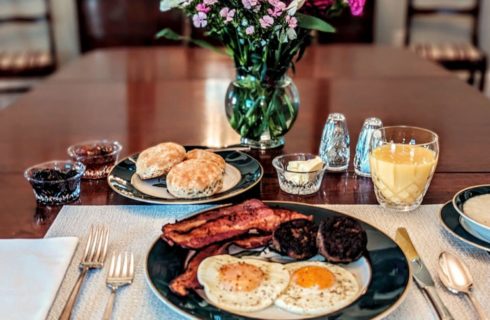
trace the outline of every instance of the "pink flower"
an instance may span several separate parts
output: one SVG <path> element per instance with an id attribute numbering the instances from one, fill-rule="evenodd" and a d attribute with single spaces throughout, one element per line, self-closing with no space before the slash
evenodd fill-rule
<path id="1" fill-rule="evenodd" d="M 250 26 L 246 28 L 245 33 L 248 35 L 252 35 L 255 31 L 254 26 Z"/>
<path id="2" fill-rule="evenodd" d="M 194 14 L 192 18 L 194 26 L 197 28 L 204 28 L 207 24 L 207 17 L 206 13 L 202 12 L 198 12 L 197 14 Z"/>
<path id="3" fill-rule="evenodd" d="M 279 0 L 268 0 L 268 2 L 274 7 L 267 10 L 268 14 L 274 17 L 276 17 L 280 16 L 285 9 L 286 8 L 286 4 L 283 2 Z"/>
<path id="4" fill-rule="evenodd" d="M 224 7 L 224 8 L 220 10 L 220 16 L 224 18 L 226 24 L 227 23 L 231 21 L 232 21 L 235 14 L 235 10 L 234 9 L 230 10 L 228 7 Z"/>
<path id="5" fill-rule="evenodd" d="M 259 20 L 261 27 L 264 28 L 264 29 L 269 27 L 274 23 L 274 19 L 270 16 L 268 15 L 266 15 L 259 19 Z"/>
<path id="6" fill-rule="evenodd" d="M 218 2 L 218 0 L 203 0 L 203 2 L 205 5 L 210 6 Z"/>
<path id="7" fill-rule="evenodd" d="M 298 23 L 297 19 L 294 17 L 290 17 L 292 16 L 287 15 L 285 19 L 288 24 L 289 28 L 293 28 L 293 29 L 297 27 L 297 23 Z"/>
<path id="8" fill-rule="evenodd" d="M 243 6 L 247 9 L 250 9 L 258 5 L 259 0 L 242 0 L 242 2 Z"/>
<path id="9" fill-rule="evenodd" d="M 199 12 L 208 13 L 210 10 L 210 8 L 205 5 L 206 4 L 200 3 L 198 5 L 197 3 L 196 10 Z"/>
<path id="10" fill-rule="evenodd" d="M 351 10 L 352 15 L 357 16 L 359 16 L 363 14 L 363 12 L 366 0 L 348 0 L 349 5 Z"/>

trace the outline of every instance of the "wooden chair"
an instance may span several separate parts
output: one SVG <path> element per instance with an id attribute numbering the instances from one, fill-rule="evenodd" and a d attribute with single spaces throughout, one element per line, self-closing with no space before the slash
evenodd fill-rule
<path id="1" fill-rule="evenodd" d="M 469 71 L 468 83 L 474 86 L 476 75 L 480 74 L 478 87 L 482 91 L 484 90 L 487 70 L 487 57 L 485 53 L 479 49 L 479 35 L 478 30 L 481 5 L 482 0 L 474 0 L 474 4 L 466 8 L 418 7 L 415 4 L 415 0 L 407 0 L 407 13 L 405 39 L 405 45 L 423 57 L 436 62 L 448 69 L 454 71 Z M 432 16 L 435 15 L 450 15 L 465 16 L 471 18 L 471 39 L 466 43 L 416 43 L 412 42 L 412 36 L 411 32 L 414 18 L 418 16 Z"/>
<path id="2" fill-rule="evenodd" d="M 16 78 L 15 84 L 11 86 L 7 86 L 0 88 L 0 92 L 5 93 L 25 92 L 30 89 L 32 82 L 22 81 L 18 81 L 18 78 L 35 77 L 45 76 L 51 74 L 57 67 L 56 50 L 52 21 L 51 6 L 50 0 L 44 0 L 45 11 L 43 14 L 35 15 L 12 15 L 8 16 L 2 15 L 0 18 L 0 27 L 10 24 L 38 24 L 43 22 L 47 24 L 49 49 L 46 53 L 40 50 L 10 51 L 0 49 L 0 79 L 5 78 L 9 79 Z"/>
<path id="3" fill-rule="evenodd" d="M 175 41 L 164 39 L 156 39 L 155 36 L 157 32 L 166 27 L 170 27 L 177 33 L 181 34 L 184 27 L 183 15 L 178 10 L 174 10 L 167 12 L 160 12 L 159 7 L 160 1 L 156 0 L 77 0 L 77 5 L 81 52 L 86 52 L 98 48 L 130 46 L 145 46 L 168 45 L 176 45 Z"/>

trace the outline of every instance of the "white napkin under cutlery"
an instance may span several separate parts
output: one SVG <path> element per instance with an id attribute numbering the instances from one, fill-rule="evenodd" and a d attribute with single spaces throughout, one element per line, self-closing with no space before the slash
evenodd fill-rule
<path id="1" fill-rule="evenodd" d="M 32 239 L 6 239 L 0 240 L 0 311 L 2 320 L 45 320 L 55 298 L 77 246 L 79 238 L 73 237 L 60 237 L 58 238 Z"/>

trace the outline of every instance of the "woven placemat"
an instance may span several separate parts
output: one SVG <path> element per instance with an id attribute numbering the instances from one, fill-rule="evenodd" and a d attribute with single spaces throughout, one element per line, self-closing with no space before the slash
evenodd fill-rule
<path id="1" fill-rule="evenodd" d="M 69 293 L 74 284 L 79 273 L 78 266 L 90 224 L 103 224 L 110 227 L 110 251 L 121 251 L 130 250 L 135 253 L 136 269 L 134 284 L 120 289 L 117 296 L 113 319 L 185 319 L 170 309 L 154 295 L 146 282 L 144 267 L 144 259 L 153 242 L 160 236 L 161 225 L 189 216 L 207 206 L 64 206 L 45 237 L 78 236 L 83 244 L 79 246 L 47 319 L 58 319 Z M 440 251 L 449 251 L 459 256 L 469 265 L 476 284 L 475 295 L 483 304 L 487 314 L 490 314 L 490 276 L 490 255 L 484 251 L 472 247 L 451 236 L 440 224 L 438 215 L 441 205 L 425 205 L 410 213 L 391 212 L 374 205 L 329 205 L 324 207 L 343 212 L 375 225 L 381 230 L 393 237 L 397 227 L 403 226 L 408 229 L 416 246 L 432 274 L 436 275 L 435 268 Z M 105 283 L 107 268 L 101 271 L 91 272 L 86 280 L 74 312 L 74 319 L 101 319 L 110 292 Z M 414 284 L 407 295 L 405 301 L 386 319 L 436 319 L 436 315 L 419 289 Z M 440 295 L 456 319 L 476 319 L 476 314 L 465 297 L 453 295 L 442 289 L 437 281 Z"/>

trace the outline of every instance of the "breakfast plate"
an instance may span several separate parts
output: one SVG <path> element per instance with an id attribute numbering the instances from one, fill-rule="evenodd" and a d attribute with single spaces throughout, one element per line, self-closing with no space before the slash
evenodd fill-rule
<path id="1" fill-rule="evenodd" d="M 221 191 L 211 196 L 207 197 L 191 199 L 186 199 L 176 198 L 169 194 L 166 188 L 165 178 L 159 178 L 142 181 L 136 174 L 136 162 L 138 155 L 137 153 L 122 160 L 113 167 L 107 178 L 108 183 L 112 190 L 125 197 L 134 200 L 148 203 L 161 204 L 194 204 L 215 202 L 233 197 L 243 193 L 247 191 L 259 183 L 263 175 L 263 169 L 259 162 L 248 154 L 239 151 L 227 150 L 225 151 L 216 151 L 226 161 L 226 166 L 224 180 L 224 185 Z M 187 151 L 194 147 L 186 147 Z"/>
<path id="2" fill-rule="evenodd" d="M 358 294 L 345 306 L 331 313 L 306 317 L 318 319 L 345 318 L 365 319 L 380 318 L 384 317 L 396 308 L 406 296 L 408 288 L 411 283 L 411 274 L 407 258 L 395 242 L 385 234 L 373 226 L 358 220 L 367 234 L 367 247 L 363 257 L 351 263 L 339 265 L 354 275 L 360 286 Z M 234 319 L 304 319 L 305 315 L 290 313 L 273 306 L 261 311 L 250 313 L 245 312 L 233 313 L 223 310 L 208 302 L 204 293 L 200 289 L 185 296 L 178 296 L 170 290 L 169 283 L 182 272 L 190 251 L 179 246 L 171 246 L 159 237 L 154 243 L 146 256 L 146 277 L 150 287 L 156 296 L 177 313 L 195 319 Z M 314 221 L 318 223 L 328 217 L 344 217 L 344 214 L 320 207 L 290 202 L 263 201 L 272 209 L 278 208 L 292 210 L 308 216 L 312 216 Z M 261 255 L 268 250 L 264 248 L 245 252 L 241 251 L 233 252 L 233 246 L 228 251 L 229 255 L 247 256 Z"/>
<path id="3" fill-rule="evenodd" d="M 466 243 L 472 246 L 479 248 L 483 250 L 490 251 L 490 243 L 482 240 L 468 232 L 466 228 L 461 224 L 461 217 L 457 210 L 454 207 L 452 202 L 450 201 L 443 206 L 440 211 L 440 217 L 442 224 L 447 231 L 457 238 Z"/>

